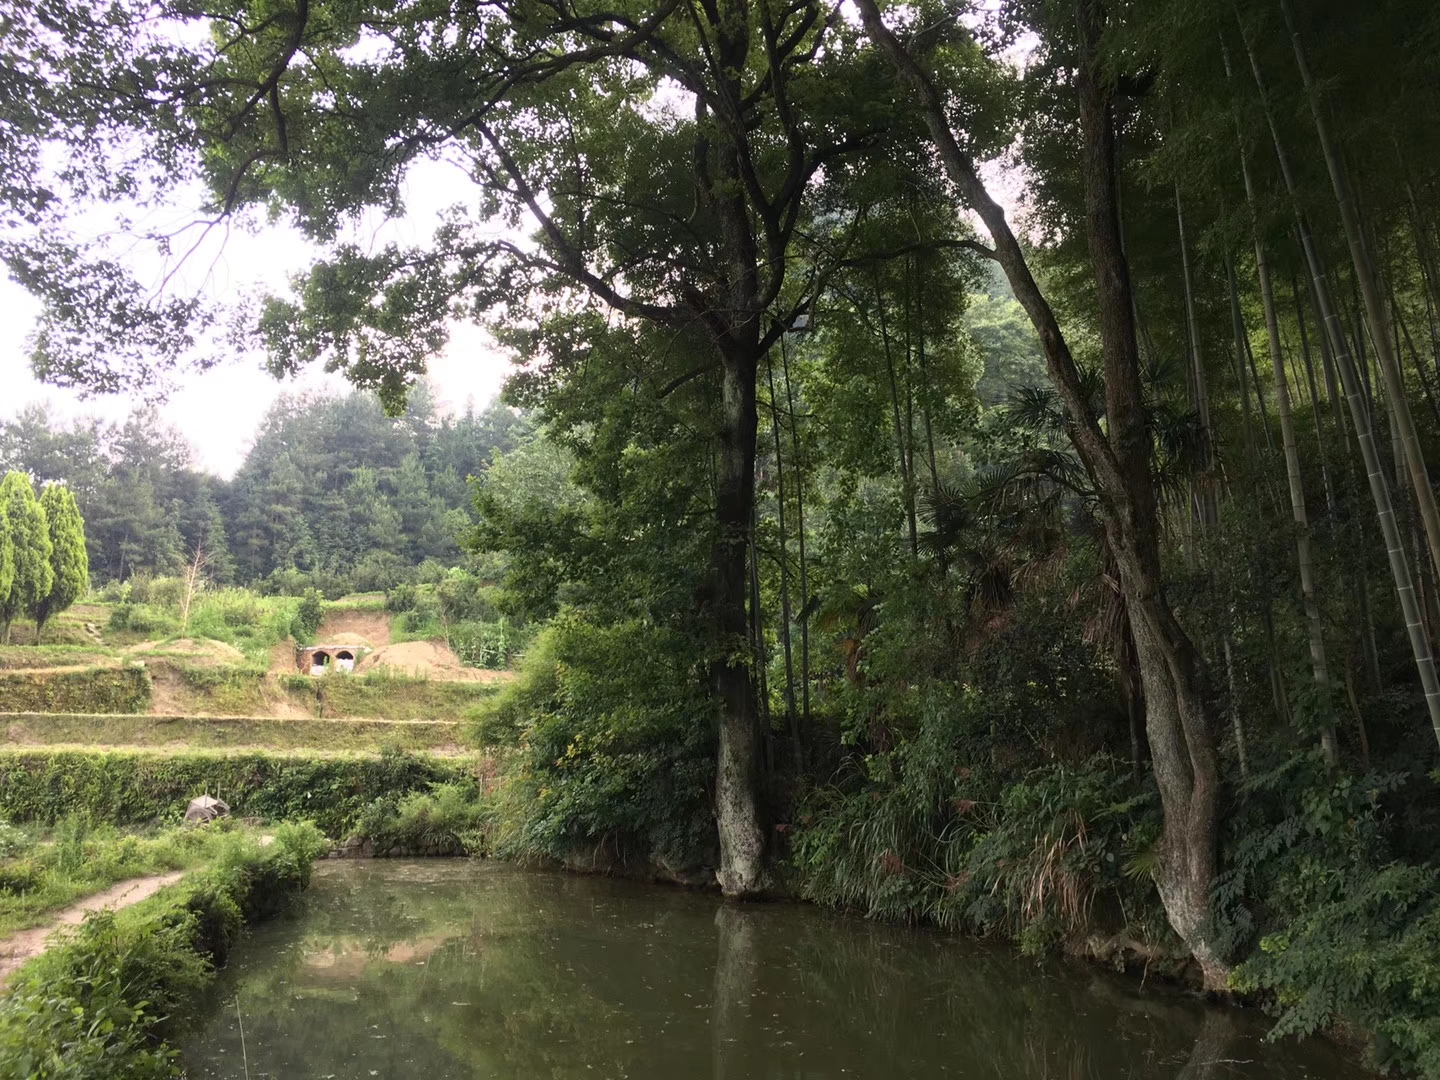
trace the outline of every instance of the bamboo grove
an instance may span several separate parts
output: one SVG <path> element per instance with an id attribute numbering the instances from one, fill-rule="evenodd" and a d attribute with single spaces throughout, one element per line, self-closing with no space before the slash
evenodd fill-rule
<path id="1" fill-rule="evenodd" d="M 456 318 L 479 318 L 520 363 L 507 400 L 534 413 L 540 434 L 478 477 L 472 549 L 503 553 L 511 608 L 549 621 L 517 688 L 480 732 L 508 755 L 504 821 L 510 851 L 560 858 L 602 849 L 619 863 L 708 868 L 735 898 L 788 888 L 825 902 L 1092 952 L 1122 964 L 1185 957 L 1207 989 L 1266 995 L 1294 1031 L 1345 1020 L 1371 1033 L 1381 1060 L 1440 1076 L 1440 1004 L 1426 942 L 1439 925 L 1433 766 L 1440 743 L 1440 516 L 1428 467 L 1440 439 L 1440 10 L 1425 2 L 1010 0 L 980 5 L 671 0 L 654 5 L 537 0 L 489 5 L 269 2 L 163 6 L 159 23 L 119 0 L 99 18 L 34 3 L 10 9 L 3 123 L 8 267 L 46 302 L 33 362 L 47 379 L 103 389 L 161 378 L 221 327 L 264 346 L 278 374 L 318 360 L 396 404 Z M 146 293 L 120 265 L 70 240 L 64 217 L 75 203 L 170 197 L 200 187 L 215 221 L 269 212 L 302 230 L 322 252 L 292 291 L 230 318 L 201 296 Z M 356 223 L 402 209 L 407 169 L 425 159 L 458 164 L 464 197 L 425 243 L 366 247 Z M 166 20 L 207 24 L 208 45 L 153 30 Z M 44 173 L 62 145 L 73 168 Z"/>

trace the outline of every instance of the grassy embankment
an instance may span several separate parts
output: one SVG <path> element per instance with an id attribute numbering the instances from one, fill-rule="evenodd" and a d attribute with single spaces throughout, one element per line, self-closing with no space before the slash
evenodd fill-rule
<path id="1" fill-rule="evenodd" d="M 190 870 L 213 863 L 237 836 L 256 836 L 260 831 L 227 821 L 203 828 L 170 827 L 144 833 L 123 833 L 110 825 L 90 827 L 83 816 L 70 816 L 51 829 L 36 825 L 24 827 L 0 823 L 0 938 L 23 929 L 44 924 L 52 912 L 128 879 L 181 870 Z"/>
<path id="2" fill-rule="evenodd" d="M 458 721 L 421 721 L 373 719 L 290 719 L 270 717 L 214 717 L 88 714 L 23 713 L 3 716 L 10 748 L 65 747 L 71 749 L 129 748 L 159 750 L 195 749 L 224 750 L 312 751 L 321 754 L 377 753 L 385 749 L 452 754 L 461 751 L 462 723 Z"/>
<path id="3" fill-rule="evenodd" d="M 312 861 L 324 850 L 324 839 L 310 826 L 281 826 L 267 848 L 250 835 L 205 830 L 216 847 L 209 865 L 128 910 L 94 915 L 65 940 L 19 970 L 0 999 L 0 1076 L 148 1080 L 176 1076 L 177 1054 L 164 1041 L 183 1030 L 244 926 L 276 914 L 308 883 Z"/>

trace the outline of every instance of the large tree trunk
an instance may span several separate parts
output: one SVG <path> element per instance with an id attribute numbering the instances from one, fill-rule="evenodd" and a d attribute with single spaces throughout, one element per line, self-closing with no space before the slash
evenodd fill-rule
<path id="1" fill-rule="evenodd" d="M 1135 640 L 1146 707 L 1146 728 L 1165 817 L 1155 877 L 1170 923 L 1202 966 L 1207 987 L 1222 988 L 1228 974 L 1212 940 L 1208 899 L 1215 875 L 1219 773 L 1200 657 L 1171 609 L 1161 586 L 1156 500 L 1150 469 L 1150 440 L 1143 403 L 1130 282 L 1120 241 L 1114 165 L 1114 132 L 1109 93 L 1098 77 L 1095 45 L 1101 20 L 1095 3 L 1080 0 L 1082 35 L 1086 41 L 1080 88 L 1087 196 L 1087 224 L 1099 294 L 1109 433 L 1103 432 L 1083 390 L 1078 369 L 1053 311 L 1036 282 L 1017 239 L 951 129 L 940 93 L 881 17 L 876 0 L 856 0 L 868 34 L 920 96 L 922 114 L 945 168 L 967 204 L 980 216 L 995 245 L 994 255 L 1038 333 L 1050 375 L 1066 407 L 1068 436 L 1101 495 Z"/>
<path id="2" fill-rule="evenodd" d="M 745 648 L 748 539 L 753 522 L 759 366 L 765 357 L 761 321 L 766 304 L 761 298 L 758 249 L 753 216 L 745 195 L 741 162 L 740 73 L 746 69 L 751 38 L 745 4 L 724 5 L 714 32 L 715 60 L 722 84 L 721 107 L 727 114 L 718 126 L 730 134 L 711 145 L 702 140 L 699 148 L 711 158 L 701 173 L 711 182 L 708 193 L 720 224 L 726 280 L 716 308 L 702 313 L 706 321 L 722 323 L 717 339 L 722 369 L 721 423 L 715 497 L 718 531 L 710 566 L 714 629 L 719 645 L 712 659 L 712 676 L 721 707 L 717 744 L 715 811 L 721 856 L 718 880 L 725 897 L 744 898 L 761 894 L 769 884 L 760 804 L 760 717 Z"/>
<path id="3" fill-rule="evenodd" d="M 1098 47 L 1106 16 L 1099 0 L 1078 0 L 1077 13 L 1081 47 L 1076 83 L 1080 109 L 1087 237 L 1097 286 L 1110 441 L 1120 472 L 1124 498 L 1106 492 L 1114 509 L 1109 528 L 1132 620 L 1147 706 L 1147 732 L 1165 819 L 1155 879 L 1168 919 L 1202 967 L 1207 988 L 1223 989 L 1228 975 L 1211 939 L 1210 898 L 1217 858 L 1219 771 L 1202 658 L 1172 611 L 1162 585 L 1156 503 L 1151 468 L 1151 441 L 1142 392 L 1131 283 L 1120 234 L 1112 93 L 1104 75 Z"/>
<path id="4" fill-rule="evenodd" d="M 756 388 L 757 367 L 754 359 L 728 354 L 723 361 L 722 422 L 716 480 L 717 539 L 711 555 L 710 574 L 711 619 L 718 636 L 718 655 L 712 662 L 712 677 L 721 707 L 718 729 L 715 810 L 721 853 L 718 879 L 725 896 L 744 897 L 762 892 L 767 884 L 764 838 L 757 797 L 759 786 L 759 727 L 755 693 L 743 645 L 746 636 L 747 552 L 753 501 L 757 419 Z"/>

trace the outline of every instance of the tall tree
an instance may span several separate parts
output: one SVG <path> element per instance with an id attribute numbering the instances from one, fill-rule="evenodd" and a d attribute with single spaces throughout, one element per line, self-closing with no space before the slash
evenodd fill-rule
<path id="1" fill-rule="evenodd" d="M 942 163 L 966 204 L 979 215 L 994 243 L 994 255 L 1039 334 L 1049 372 L 1067 412 L 1068 434 L 1104 505 L 1107 537 L 1115 555 L 1138 654 L 1145 699 L 1147 736 L 1166 821 L 1154 877 L 1171 924 L 1196 957 L 1210 986 L 1222 988 L 1228 975 L 1211 933 L 1210 894 L 1216 871 L 1220 777 L 1202 656 L 1170 606 L 1162 581 L 1156 496 L 1150 470 L 1152 447 L 1143 394 L 1130 277 L 1120 230 L 1114 114 L 1116 78 L 1099 51 L 1107 15 L 1098 0 L 1080 0 L 1075 9 L 1078 40 L 1073 45 L 1073 86 L 1079 103 L 1080 159 L 1085 206 L 1084 222 L 1097 290 L 1107 428 L 1102 430 L 1064 333 L 998 203 L 988 192 L 952 123 L 942 91 L 891 27 L 885 24 L 875 0 L 858 0 L 867 32 L 914 90 Z"/>
<path id="2" fill-rule="evenodd" d="M 89 589 L 89 559 L 86 547 L 84 524 L 73 494 L 65 484 L 51 483 L 43 488 L 39 501 L 45 516 L 51 548 L 50 557 L 52 575 L 50 589 L 33 602 L 29 610 L 36 623 L 37 642 L 48 619 L 68 608 Z"/>
<path id="3" fill-rule="evenodd" d="M 20 614 L 31 611 L 53 588 L 52 546 L 45 511 L 36 496 L 29 474 L 11 470 L 0 482 L 0 511 L 6 518 L 14 552 L 14 571 L 9 590 L 0 599 L 0 624 L 6 645 L 10 640 L 11 622 Z"/>

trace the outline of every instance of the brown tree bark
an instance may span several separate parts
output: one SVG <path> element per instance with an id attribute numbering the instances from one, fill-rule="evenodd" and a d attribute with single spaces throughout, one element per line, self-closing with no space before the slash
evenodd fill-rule
<path id="1" fill-rule="evenodd" d="M 722 357 L 722 418 L 715 484 L 718 533 L 710 558 L 708 589 L 709 616 L 717 639 L 710 675 L 721 706 L 717 735 L 715 810 L 721 853 L 718 878 L 723 894 L 740 897 L 761 893 L 766 888 L 765 846 L 758 805 L 760 732 L 756 694 L 746 656 L 747 553 L 752 512 L 757 424 L 756 365 L 741 354 Z"/>

